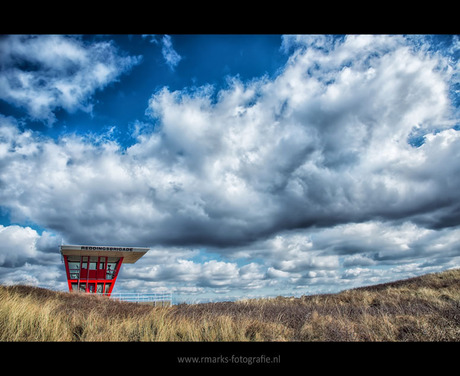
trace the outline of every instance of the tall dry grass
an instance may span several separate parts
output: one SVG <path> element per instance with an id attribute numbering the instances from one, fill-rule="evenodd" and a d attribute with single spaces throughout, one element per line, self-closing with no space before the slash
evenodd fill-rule
<path id="1" fill-rule="evenodd" d="M 460 268 L 391 283 L 344 291 L 338 294 L 315 295 L 296 298 L 255 299 L 242 301 L 156 307 L 133 303 L 114 301 L 107 298 L 77 293 L 54 292 L 49 290 L 24 286 L 0 286 L 0 341 L 7 341 L 460 341 Z"/>

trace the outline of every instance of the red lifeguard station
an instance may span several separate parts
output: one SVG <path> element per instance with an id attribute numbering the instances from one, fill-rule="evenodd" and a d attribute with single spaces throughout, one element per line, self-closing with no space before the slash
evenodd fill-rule
<path id="1" fill-rule="evenodd" d="M 134 263 L 144 255 L 150 248 L 103 246 L 71 245 L 61 245 L 60 249 L 65 264 L 69 291 L 78 291 L 90 293 L 95 293 L 110 296 L 117 278 L 122 263 Z"/>

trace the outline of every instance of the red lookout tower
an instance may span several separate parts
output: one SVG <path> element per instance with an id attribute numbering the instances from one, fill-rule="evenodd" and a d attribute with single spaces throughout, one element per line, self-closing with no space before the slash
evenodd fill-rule
<path id="1" fill-rule="evenodd" d="M 61 245 L 60 248 L 65 264 L 69 291 L 80 291 L 90 293 L 95 293 L 109 296 L 111 294 L 122 263 L 134 263 L 144 255 L 150 249 L 146 248 L 123 247 L 103 246 Z"/>

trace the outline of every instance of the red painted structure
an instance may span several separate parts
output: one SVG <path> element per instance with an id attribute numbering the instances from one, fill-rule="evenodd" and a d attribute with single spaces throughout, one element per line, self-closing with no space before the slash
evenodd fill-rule
<path id="1" fill-rule="evenodd" d="M 78 291 L 90 293 L 95 293 L 109 296 L 112 292 L 121 267 L 122 263 L 134 263 L 148 251 L 148 248 L 121 247 L 105 246 L 84 246 L 62 245 L 61 250 L 65 265 L 69 291 Z"/>

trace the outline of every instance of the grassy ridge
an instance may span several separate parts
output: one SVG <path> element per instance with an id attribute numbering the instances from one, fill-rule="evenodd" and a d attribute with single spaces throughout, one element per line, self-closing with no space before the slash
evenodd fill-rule
<path id="1" fill-rule="evenodd" d="M 27 286 L 0 286 L 0 341 L 7 341 L 460 341 L 460 268 L 395 282 L 350 290 L 335 294 L 305 296 L 298 298 L 255 299 L 242 301 L 156 307 L 132 303 L 113 301 L 107 298 L 76 293 L 59 292 Z"/>

